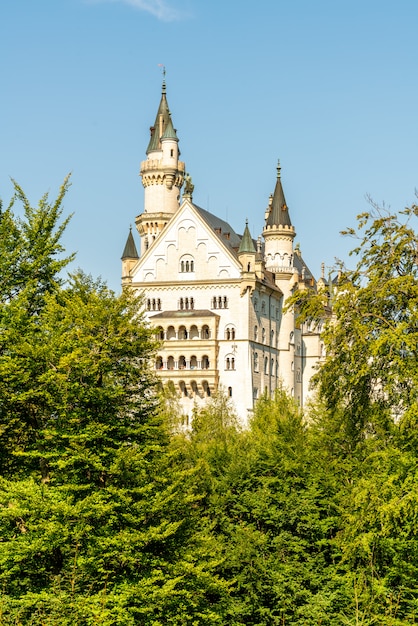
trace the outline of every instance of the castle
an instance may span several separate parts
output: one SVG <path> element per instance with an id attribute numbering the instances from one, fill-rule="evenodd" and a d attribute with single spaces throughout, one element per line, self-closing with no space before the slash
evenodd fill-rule
<path id="1" fill-rule="evenodd" d="M 164 79 L 161 98 L 140 174 L 144 188 L 144 209 L 135 221 L 140 240 L 139 254 L 131 229 L 122 256 L 122 285 L 143 293 L 146 316 L 162 343 L 155 360 L 155 368 L 163 383 L 171 382 L 179 395 L 185 416 L 190 416 L 195 405 L 202 405 L 217 389 L 222 389 L 230 398 L 242 423 L 246 424 L 257 399 L 264 393 L 271 394 L 282 384 L 302 406 L 309 395 L 309 382 L 323 349 L 318 326 L 296 325 L 294 311 L 284 311 L 284 303 L 296 287 L 316 289 L 318 285 L 294 243 L 296 233 L 284 195 L 279 165 L 274 189 L 265 212 L 265 226 L 257 240 L 253 240 L 247 222 L 241 236 L 225 221 L 193 203 L 193 185 L 184 163 L 179 160 L 179 142 L 168 105 Z"/>

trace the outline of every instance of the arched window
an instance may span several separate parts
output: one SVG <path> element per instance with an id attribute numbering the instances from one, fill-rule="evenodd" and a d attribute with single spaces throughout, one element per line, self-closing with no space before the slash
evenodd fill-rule
<path id="1" fill-rule="evenodd" d="M 181 273 L 189 273 L 194 272 L 194 261 L 193 257 L 189 254 L 186 254 L 181 257 L 179 265 L 179 269 Z"/>
<path id="2" fill-rule="evenodd" d="M 265 301 L 262 301 L 261 307 L 261 311 L 264 315 L 266 311 L 266 305 Z"/>
<path id="3" fill-rule="evenodd" d="M 229 341 L 231 341 L 235 340 L 235 329 L 232 325 L 228 325 L 225 329 L 225 339 Z"/>
<path id="4" fill-rule="evenodd" d="M 156 369 L 158 370 L 163 369 L 163 360 L 161 356 L 158 356 L 156 359 Z"/>
<path id="5" fill-rule="evenodd" d="M 254 340 L 257 341 L 258 341 L 258 327 L 256 324 L 254 327 Z"/>
<path id="6" fill-rule="evenodd" d="M 189 337 L 188 336 L 187 330 L 185 326 L 181 326 L 179 327 L 178 336 L 179 340 L 185 340 Z"/>
<path id="7" fill-rule="evenodd" d="M 190 328 L 190 333 L 189 335 L 190 339 L 198 339 L 199 336 L 198 329 L 196 325 L 192 325 Z"/>
<path id="8" fill-rule="evenodd" d="M 209 361 L 209 357 L 206 355 L 205 354 L 202 358 L 201 363 L 201 368 L 204 369 L 209 369 L 210 362 Z"/>
<path id="9" fill-rule="evenodd" d="M 179 358 L 178 364 L 178 368 L 181 369 L 185 369 L 186 367 L 186 360 L 185 356 L 181 355 Z"/>
<path id="10" fill-rule="evenodd" d="M 256 351 L 254 354 L 254 371 L 258 373 L 259 367 L 258 353 Z"/>
<path id="11" fill-rule="evenodd" d="M 167 369 L 169 370 L 173 370 L 174 368 L 174 358 L 173 356 L 169 356 L 167 360 Z"/>
<path id="12" fill-rule="evenodd" d="M 266 332 L 264 326 L 262 329 L 262 343 L 265 343 L 266 336 Z"/>
<path id="13" fill-rule="evenodd" d="M 225 362 L 225 369 L 228 370 L 235 370 L 235 357 L 230 354 L 229 353 L 226 357 Z"/>
<path id="14" fill-rule="evenodd" d="M 167 340 L 173 340 L 176 338 L 176 334 L 174 326 L 170 326 L 167 328 L 167 332 L 166 336 Z"/>
<path id="15" fill-rule="evenodd" d="M 197 358 L 194 354 L 190 359 L 190 369 L 196 369 L 197 367 Z"/>
<path id="16" fill-rule="evenodd" d="M 268 374 L 268 359 L 269 358 L 265 357 L 264 362 L 264 373 L 267 374 Z"/>
<path id="17" fill-rule="evenodd" d="M 228 387 L 228 396 L 231 397 L 232 397 L 232 387 Z"/>
<path id="18" fill-rule="evenodd" d="M 270 335 L 271 335 L 270 340 L 270 345 L 273 346 L 274 346 L 274 331 L 272 328 Z"/>
<path id="19" fill-rule="evenodd" d="M 270 372 L 273 377 L 274 375 L 274 359 L 271 359 L 271 365 Z"/>
<path id="20" fill-rule="evenodd" d="M 210 331 L 208 326 L 206 325 L 205 324 L 202 328 L 202 334 L 201 332 L 202 339 L 209 339 L 210 337 Z"/>

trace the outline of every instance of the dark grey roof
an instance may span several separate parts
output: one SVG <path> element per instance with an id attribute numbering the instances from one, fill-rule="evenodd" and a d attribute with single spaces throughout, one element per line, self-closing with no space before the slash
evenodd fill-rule
<path id="1" fill-rule="evenodd" d="M 168 120 L 168 122 L 163 134 L 162 139 L 173 139 L 177 141 L 178 141 L 178 138 L 175 130 L 172 123 L 171 116 L 170 116 Z"/>
<path id="2" fill-rule="evenodd" d="M 256 250 L 248 227 L 248 221 L 247 219 L 244 233 L 241 240 L 238 252 L 241 253 L 246 253 L 255 254 Z"/>
<path id="3" fill-rule="evenodd" d="M 277 179 L 272 201 L 272 205 L 266 223 L 267 226 L 290 226 L 292 225 L 281 182 L 281 172 L 280 163 L 278 163 L 277 170 Z"/>
<path id="4" fill-rule="evenodd" d="M 203 219 L 215 233 L 224 244 L 236 251 L 240 245 L 242 237 L 236 233 L 232 227 L 228 223 L 209 212 L 194 204 L 193 205 L 194 207 Z"/>
<path id="5" fill-rule="evenodd" d="M 151 321 L 155 320 L 167 318 L 172 318 L 185 319 L 189 318 L 210 317 L 220 317 L 213 312 L 209 310 L 192 310 L 187 310 L 164 311 L 148 317 Z"/>
<path id="6" fill-rule="evenodd" d="M 158 150 L 161 148 L 160 142 L 161 138 L 170 122 L 170 114 L 166 97 L 166 88 L 165 81 L 163 81 L 161 98 L 155 121 L 154 126 L 150 127 L 151 134 L 150 141 L 146 152 L 147 154 L 153 151 Z M 162 129 L 160 129 L 160 119 L 162 116 Z"/>
<path id="7" fill-rule="evenodd" d="M 132 233 L 132 228 L 130 228 L 130 230 L 125 246 L 122 256 L 122 260 L 130 258 L 131 259 L 138 259 L 139 257 Z"/>

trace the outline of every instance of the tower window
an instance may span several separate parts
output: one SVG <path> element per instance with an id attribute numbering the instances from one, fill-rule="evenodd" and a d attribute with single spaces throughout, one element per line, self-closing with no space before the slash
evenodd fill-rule
<path id="1" fill-rule="evenodd" d="M 225 330 L 225 339 L 229 341 L 232 340 L 232 341 L 235 340 L 235 328 L 232 326 L 227 326 Z"/>
<path id="2" fill-rule="evenodd" d="M 228 307 L 228 300 L 227 296 L 214 296 L 212 299 L 211 304 L 211 308 L 214 309 L 227 309 Z"/>
<path id="3" fill-rule="evenodd" d="M 180 260 L 180 265 L 179 267 L 180 273 L 193 273 L 194 271 L 194 260 L 192 256 L 190 255 L 184 255 Z"/>

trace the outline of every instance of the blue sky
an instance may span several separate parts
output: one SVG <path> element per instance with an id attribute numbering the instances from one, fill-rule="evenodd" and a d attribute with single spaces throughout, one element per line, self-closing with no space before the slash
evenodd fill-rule
<path id="1" fill-rule="evenodd" d="M 69 251 L 77 251 L 76 265 L 96 277 L 100 275 L 118 292 L 120 281 L 120 258 L 130 226 L 143 207 L 143 189 L 138 174 L 161 95 L 161 63 L 166 66 L 167 95 L 182 154 L 195 185 L 194 202 L 229 221 L 235 230 L 242 233 L 247 217 L 253 237 L 261 233 L 265 208 L 275 183 L 277 158 L 281 161 L 284 191 L 304 258 L 317 277 L 322 263 L 331 268 L 336 257 L 345 259 L 354 242 L 340 237 L 339 230 L 355 224 L 355 215 L 368 209 L 366 195 L 397 210 L 414 202 L 418 179 L 418 49 L 416 43 L 418 4 L 417 0 L 294 0 L 290 2 L 271 0 L 15 0 L 0 5 L 1 132 L 0 137 L 0 196 L 7 206 L 12 194 L 11 177 L 18 181 L 34 205 L 46 190 L 53 199 L 66 174 L 72 171 L 72 185 L 65 201 L 65 212 L 74 214 L 63 241 Z"/>

